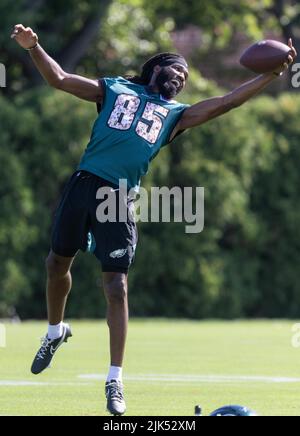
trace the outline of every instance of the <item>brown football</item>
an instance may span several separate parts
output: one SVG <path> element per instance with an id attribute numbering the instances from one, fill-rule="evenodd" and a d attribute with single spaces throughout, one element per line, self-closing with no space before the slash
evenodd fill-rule
<path id="1" fill-rule="evenodd" d="M 286 62 L 291 51 L 291 48 L 285 44 L 274 40 L 265 40 L 258 42 L 247 49 L 243 54 L 240 59 L 241 65 L 249 69 L 254 72 L 259 74 L 271 72 L 277 69 Z"/>

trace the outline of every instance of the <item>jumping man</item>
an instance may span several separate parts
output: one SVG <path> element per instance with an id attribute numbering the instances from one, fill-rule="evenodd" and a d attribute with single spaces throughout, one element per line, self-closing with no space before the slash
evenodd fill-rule
<path id="1" fill-rule="evenodd" d="M 128 271 L 133 262 L 137 243 L 137 231 L 135 223 L 128 217 L 128 222 L 98 222 L 95 212 L 100 203 L 95 196 L 99 188 L 108 187 L 118 194 L 120 179 L 126 180 L 129 189 L 138 188 L 142 176 L 146 174 L 150 163 L 162 147 L 170 143 L 179 134 L 189 128 L 196 127 L 231 110 L 240 106 L 271 83 L 293 62 L 296 52 L 289 40 L 292 51 L 286 63 L 276 71 L 261 75 L 223 96 L 208 99 L 191 106 L 179 103 L 173 99 L 184 89 L 188 77 L 188 64 L 180 54 L 164 53 L 154 56 L 143 65 L 140 76 L 126 78 L 118 77 L 93 80 L 65 72 L 43 49 L 39 43 L 37 34 L 20 24 L 15 26 L 11 36 L 29 53 L 36 67 L 49 85 L 83 99 L 97 104 L 99 114 L 93 128 L 91 137 L 77 170 L 68 182 L 55 216 L 51 242 L 51 249 L 46 262 L 47 270 L 47 284 L 48 332 L 32 364 L 32 372 L 37 375 L 48 367 L 57 349 L 72 336 L 69 325 L 63 322 L 67 298 L 72 286 L 71 268 L 78 250 L 86 251 L 88 238 L 92 237 L 95 255 L 102 265 L 104 291 L 107 302 L 107 320 L 109 328 L 111 361 L 106 383 L 107 410 L 114 415 L 123 415 L 126 409 L 123 393 L 122 370 L 128 322 Z M 132 199 L 126 198 L 127 207 L 131 209 Z"/>

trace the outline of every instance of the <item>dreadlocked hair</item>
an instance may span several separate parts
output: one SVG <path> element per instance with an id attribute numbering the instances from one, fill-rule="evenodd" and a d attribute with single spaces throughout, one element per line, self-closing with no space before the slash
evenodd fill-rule
<path id="1" fill-rule="evenodd" d="M 169 60 L 170 58 L 174 61 L 177 59 L 185 62 L 185 61 L 182 55 L 172 53 L 168 52 L 164 52 L 156 55 L 147 60 L 142 66 L 142 70 L 140 75 L 131 76 L 129 75 L 125 76 L 126 79 L 133 83 L 146 86 L 150 83 L 153 72 L 154 67 L 164 62 Z"/>

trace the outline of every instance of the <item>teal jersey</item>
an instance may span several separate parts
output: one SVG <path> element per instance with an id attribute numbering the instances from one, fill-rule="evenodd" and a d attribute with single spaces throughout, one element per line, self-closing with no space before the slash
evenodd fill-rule
<path id="1" fill-rule="evenodd" d="M 189 106 L 173 101 L 165 100 L 158 94 L 149 92 L 147 87 L 133 83 L 121 77 L 116 78 L 106 78 L 102 80 L 102 84 L 104 92 L 104 98 L 99 115 L 94 124 L 90 141 L 80 162 L 79 169 L 88 171 L 118 186 L 120 179 L 126 179 L 129 189 L 138 187 L 142 176 L 147 173 L 150 162 L 158 153 L 162 147 L 170 142 L 170 137 L 183 112 Z"/>

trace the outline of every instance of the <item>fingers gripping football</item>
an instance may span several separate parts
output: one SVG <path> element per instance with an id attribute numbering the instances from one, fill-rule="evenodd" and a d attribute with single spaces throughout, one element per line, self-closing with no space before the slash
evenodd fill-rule
<path id="1" fill-rule="evenodd" d="M 285 63 L 275 71 L 275 72 L 280 74 L 289 68 L 291 64 L 293 64 L 294 61 L 297 56 L 297 52 L 293 45 L 292 39 L 290 38 L 288 42 L 288 46 L 290 47 L 290 51 L 287 58 Z"/>
<path id="2" fill-rule="evenodd" d="M 291 38 L 290 38 L 288 42 L 288 46 L 291 48 L 291 52 L 288 58 L 288 63 L 289 65 L 293 63 L 297 56 L 297 52 L 294 46 L 293 47 L 293 42 Z"/>
<path id="3" fill-rule="evenodd" d="M 35 46 L 38 42 L 38 38 L 37 34 L 33 32 L 33 30 L 29 27 L 25 27 L 21 24 L 17 24 L 19 25 L 15 25 L 12 34 L 11 33 L 11 38 L 16 40 L 20 46 L 24 48 L 25 49 L 29 49 Z"/>

